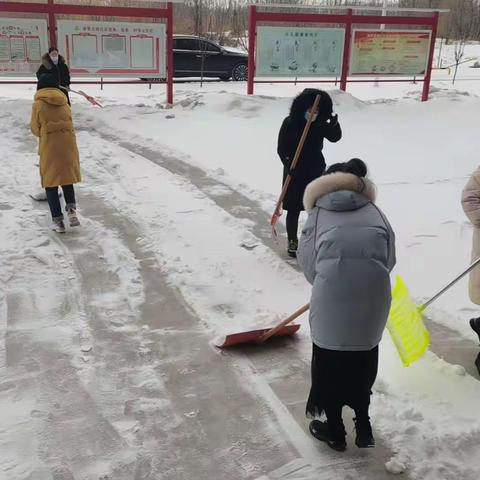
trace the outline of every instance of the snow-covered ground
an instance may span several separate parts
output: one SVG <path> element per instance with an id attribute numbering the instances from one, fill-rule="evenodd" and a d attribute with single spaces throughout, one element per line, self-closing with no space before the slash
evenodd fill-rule
<path id="1" fill-rule="evenodd" d="M 480 384 L 461 367 L 439 358 L 449 347 L 432 343 L 432 351 L 410 368 L 403 368 L 387 333 L 382 343 L 380 372 L 373 399 L 374 423 L 384 455 L 367 452 L 360 456 L 351 449 L 341 458 L 311 440 L 298 418 L 308 386 L 309 335 L 306 317 L 297 342 L 287 343 L 284 352 L 267 351 L 261 365 L 255 352 L 220 355 L 210 343 L 217 335 L 271 324 L 308 301 L 309 288 L 302 276 L 269 239 L 268 218 L 280 188 L 281 166 L 275 151 L 278 129 L 299 86 L 258 85 L 254 97 L 246 97 L 244 83 L 177 84 L 173 109 L 165 109 L 163 86 L 113 86 L 88 88 L 106 107 L 97 110 L 80 98 L 72 98 L 84 179 L 78 190 L 82 227 L 59 238 L 48 232 L 47 206 L 30 201 L 28 194 L 38 189 L 35 142 L 27 130 L 33 87 L 0 85 L 0 246 L 0 480 L 136 479 L 325 478 L 388 478 L 384 459 L 413 479 L 478 479 L 480 446 Z M 418 302 L 429 297 L 469 264 L 471 229 L 460 208 L 460 193 L 468 177 L 479 163 L 480 74 L 465 64 L 454 87 L 446 72 L 435 72 L 431 102 L 420 103 L 421 84 L 350 85 L 348 93 L 330 90 L 345 134 L 341 142 L 324 148 L 329 164 L 358 156 L 366 161 L 379 190 L 379 201 L 397 233 L 398 263 L 395 273 L 402 274 Z M 434 328 L 445 328 L 471 349 L 471 363 L 478 352 L 467 321 L 479 311 L 468 299 L 465 279 L 428 310 Z M 321 471 L 281 477 L 271 472 L 298 457 L 323 466 Z M 470 46 L 468 56 L 480 55 L 480 47 Z"/>

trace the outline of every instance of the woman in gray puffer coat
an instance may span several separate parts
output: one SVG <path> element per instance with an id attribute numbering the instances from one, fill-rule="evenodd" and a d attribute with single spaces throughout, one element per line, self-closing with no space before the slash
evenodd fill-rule
<path id="1" fill-rule="evenodd" d="M 395 264 L 395 235 L 386 217 L 375 204 L 375 186 L 366 177 L 368 168 L 360 159 L 353 159 L 348 162 L 331 166 L 324 176 L 310 183 L 305 192 L 304 205 L 309 215 L 300 240 L 298 259 L 307 279 L 312 285 L 310 320 L 313 345 L 312 368 L 312 385 L 307 407 L 307 415 L 315 417 L 326 413 L 327 423 L 314 419 L 309 426 L 311 434 L 338 451 L 345 451 L 346 445 L 342 409 L 345 404 L 355 410 L 356 443 L 359 448 L 374 447 L 374 442 L 369 415 L 371 389 L 376 379 L 378 364 L 378 346 L 387 321 L 391 302 L 390 272 Z"/>

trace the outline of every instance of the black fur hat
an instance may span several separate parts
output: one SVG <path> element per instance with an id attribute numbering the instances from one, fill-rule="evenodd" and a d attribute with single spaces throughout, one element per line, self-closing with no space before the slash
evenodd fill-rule
<path id="1" fill-rule="evenodd" d="M 330 117 L 333 111 L 333 103 L 331 97 L 327 92 L 318 89 L 308 88 L 303 90 L 293 101 L 290 111 L 290 117 L 295 121 L 300 120 L 304 120 L 305 112 L 313 106 L 316 96 L 320 94 L 319 117 L 326 120 Z"/>

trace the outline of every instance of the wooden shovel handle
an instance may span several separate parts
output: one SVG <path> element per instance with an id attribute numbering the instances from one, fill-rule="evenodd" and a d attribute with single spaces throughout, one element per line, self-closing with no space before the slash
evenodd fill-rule
<path id="1" fill-rule="evenodd" d="M 298 145 L 289 171 L 294 171 L 299 161 L 303 148 L 305 142 L 310 128 L 313 121 L 313 116 L 317 111 L 320 103 L 321 97 L 319 93 L 316 97 L 309 116 Z M 274 217 L 279 215 L 281 204 L 282 204 L 292 179 L 291 175 L 288 175 L 284 183 L 281 194 L 277 202 L 274 213 Z"/>
<path id="2" fill-rule="evenodd" d="M 273 328 L 269 330 L 263 335 L 259 338 L 258 342 L 261 343 L 267 340 L 273 336 L 304 313 L 309 310 L 311 304 L 306 304 L 283 321 Z"/>

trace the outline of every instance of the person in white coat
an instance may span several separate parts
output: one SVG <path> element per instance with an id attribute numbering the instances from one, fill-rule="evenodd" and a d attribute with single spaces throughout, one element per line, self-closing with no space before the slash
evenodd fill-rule
<path id="1" fill-rule="evenodd" d="M 480 166 L 471 176 L 462 193 L 462 205 L 465 213 L 472 224 L 474 229 L 472 243 L 472 260 L 474 261 L 480 258 Z M 472 302 L 480 306 L 480 267 L 476 267 L 470 274 L 469 283 L 469 295 Z M 470 325 L 472 329 L 478 336 L 480 341 L 480 317 L 470 319 Z M 480 374 L 480 352 L 476 359 L 475 364 Z"/>

